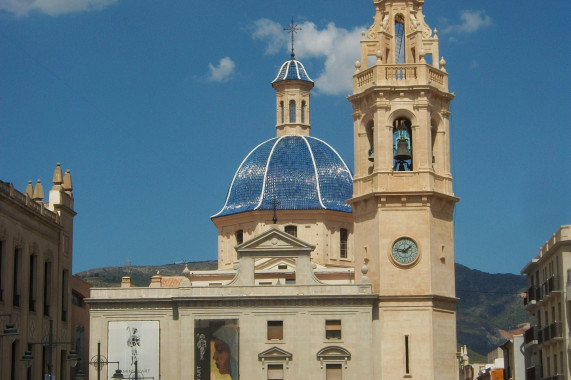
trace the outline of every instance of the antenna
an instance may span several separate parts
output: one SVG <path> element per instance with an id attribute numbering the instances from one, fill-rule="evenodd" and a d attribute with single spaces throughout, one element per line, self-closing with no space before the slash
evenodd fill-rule
<path id="1" fill-rule="evenodd" d="M 293 60 L 295 56 L 294 49 L 294 36 L 296 32 L 303 29 L 296 24 L 295 25 L 294 20 L 292 16 L 291 24 L 286 28 L 284 28 L 284 30 L 291 34 L 291 59 Z"/>

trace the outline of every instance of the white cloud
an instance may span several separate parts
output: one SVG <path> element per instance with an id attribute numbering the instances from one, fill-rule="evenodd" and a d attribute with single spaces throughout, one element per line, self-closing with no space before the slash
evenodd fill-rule
<path id="1" fill-rule="evenodd" d="M 235 67 L 235 63 L 228 57 L 223 57 L 219 62 L 217 66 L 212 65 L 214 64 L 209 64 L 209 73 L 207 77 L 208 81 L 217 82 L 224 82 L 229 80 L 233 74 Z"/>
<path id="2" fill-rule="evenodd" d="M 460 12 L 461 23 L 454 25 L 450 25 L 446 27 L 441 31 L 444 33 L 458 32 L 465 33 L 473 33 L 477 31 L 482 28 L 492 25 L 492 21 L 490 16 L 486 15 L 484 11 L 479 11 L 465 10 Z"/>
<path id="3" fill-rule="evenodd" d="M 74 12 L 80 12 L 98 10 L 102 9 L 118 1 L 119 0 L 0 0 L 0 11 L 5 11 L 19 17 L 27 15 L 29 12 L 38 11 L 51 16 L 56 16 L 62 14 Z"/>
<path id="4" fill-rule="evenodd" d="M 296 57 L 302 61 L 309 58 L 319 58 L 324 59 L 323 69 L 317 75 L 311 72 L 307 73 L 316 81 L 316 89 L 320 92 L 328 94 L 345 94 L 351 92 L 355 60 L 360 57 L 360 40 L 362 27 L 357 27 L 350 30 L 336 27 L 334 23 L 329 23 L 324 29 L 318 29 L 314 23 L 309 22 L 298 25 L 303 29 L 297 33 L 294 46 Z M 290 38 L 279 23 L 266 19 L 259 19 L 254 24 L 252 36 L 255 40 L 263 40 L 266 44 L 266 54 L 274 54 L 291 50 Z"/>

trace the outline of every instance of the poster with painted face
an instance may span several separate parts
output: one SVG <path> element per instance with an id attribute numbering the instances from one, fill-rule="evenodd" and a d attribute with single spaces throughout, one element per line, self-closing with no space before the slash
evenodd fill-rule
<path id="1" fill-rule="evenodd" d="M 214 320 L 195 320 L 194 338 L 195 346 L 195 380 L 238 380 L 238 359 L 239 347 L 238 320 L 234 319 L 229 319 L 221 320 L 218 319 Z"/>
<path id="2" fill-rule="evenodd" d="M 114 374 L 117 368 L 121 369 L 125 378 L 135 379 L 135 368 L 138 374 L 137 378 L 141 380 L 146 379 L 159 380 L 159 321 L 122 321 L 120 322 L 109 322 L 108 329 L 108 362 L 118 362 L 118 364 L 108 364 L 108 379 Z"/>

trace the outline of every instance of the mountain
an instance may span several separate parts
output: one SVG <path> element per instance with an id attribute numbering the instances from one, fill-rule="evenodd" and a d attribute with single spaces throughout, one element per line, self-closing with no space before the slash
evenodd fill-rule
<path id="1" fill-rule="evenodd" d="M 474 354 L 471 361 L 475 359 L 484 360 L 485 355 L 515 333 L 522 333 L 522 326 L 529 322 L 529 314 L 524 310 L 521 294 L 526 291 L 527 281 L 525 276 L 510 274 L 491 274 L 469 268 L 460 264 L 456 264 L 455 269 L 456 290 L 457 296 L 460 300 L 457 306 L 457 335 L 458 345 L 466 345 Z M 106 267 L 88 270 L 75 275 L 96 287 L 105 287 L 120 286 L 122 276 L 130 275 L 133 286 L 148 286 L 152 275 L 159 271 L 163 275 L 181 275 L 184 268 L 185 263 L 153 266 Z M 188 262 L 189 270 L 212 270 L 217 268 L 217 261 Z"/>
<path id="2" fill-rule="evenodd" d="M 514 334 L 521 334 L 522 327 L 530 321 L 529 314 L 525 311 L 521 294 L 527 291 L 527 276 L 511 274 L 491 274 L 469 268 L 456 263 L 456 294 L 460 300 L 457 306 L 457 336 L 458 344 L 466 345 L 472 350 L 480 354 L 485 355 Z"/>

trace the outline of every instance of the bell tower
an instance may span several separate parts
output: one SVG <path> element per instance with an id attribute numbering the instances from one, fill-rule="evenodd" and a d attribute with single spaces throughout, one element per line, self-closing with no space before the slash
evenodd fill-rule
<path id="1" fill-rule="evenodd" d="M 355 167 L 353 197 L 350 201 L 355 219 L 354 236 L 355 262 L 358 267 L 365 261 L 369 273 L 362 280 L 371 282 L 378 296 L 378 318 L 375 322 L 375 354 L 378 359 L 375 378 L 384 379 L 413 378 L 430 379 L 457 379 L 456 360 L 456 304 L 454 274 L 453 210 L 458 199 L 454 196 L 450 169 L 449 106 L 454 96 L 448 89 L 448 76 L 443 58 L 439 60 L 439 42 L 436 29 L 431 30 L 425 22 L 422 10 L 425 0 L 373 0 L 375 11 L 372 26 L 361 36 L 361 58 L 356 62 L 352 94 L 349 99 L 353 106 Z"/>

